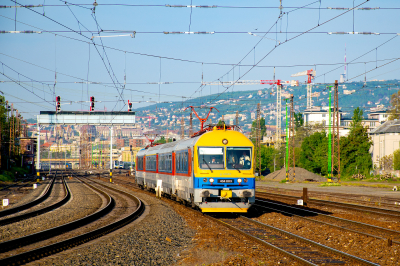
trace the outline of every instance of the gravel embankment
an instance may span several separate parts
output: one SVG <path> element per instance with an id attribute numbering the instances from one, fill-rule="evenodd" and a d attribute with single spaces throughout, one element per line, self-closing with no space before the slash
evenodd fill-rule
<path id="1" fill-rule="evenodd" d="M 130 192 L 146 202 L 146 207 L 145 216 L 138 221 L 132 223 L 114 233 L 79 247 L 41 260 L 39 265 L 172 265 L 176 263 L 178 253 L 180 253 L 190 244 L 191 240 L 195 233 L 193 229 L 189 228 L 184 219 L 180 216 L 166 203 L 151 196 L 144 194 L 131 191 L 119 186 L 115 186 L 121 189 Z"/>
<path id="2" fill-rule="evenodd" d="M 274 212 L 266 213 L 254 219 L 267 224 L 293 233 L 322 244 L 381 265 L 400 265 L 400 257 L 397 255 L 400 254 L 400 246 L 394 244 L 389 248 L 387 244 L 387 241 L 365 236 L 352 232 L 345 231 L 326 225 L 319 224 L 307 221 L 297 217 L 291 217 Z"/>
<path id="3" fill-rule="evenodd" d="M 48 198 L 43 202 L 26 210 L 7 216 L 0 218 L 0 220 L 12 217 L 22 215 L 22 214 L 38 210 L 52 205 L 62 200 L 66 195 L 65 191 L 64 190 L 64 186 L 61 178 L 57 178 L 55 181 L 52 191 Z"/>
<path id="4" fill-rule="evenodd" d="M 311 172 L 303 168 L 297 167 L 295 167 L 295 180 L 300 182 L 303 181 L 308 180 L 312 180 L 318 182 L 326 182 L 326 178 Z M 267 175 L 265 178 L 267 180 L 281 181 L 285 179 L 286 177 L 286 170 L 287 169 L 283 168 L 280 170 L 278 170 Z"/>
<path id="5" fill-rule="evenodd" d="M 2 242 L 38 232 L 57 226 L 61 225 L 86 216 L 96 211 L 101 206 L 103 201 L 100 196 L 76 179 L 66 180 L 72 193 L 72 199 L 66 204 L 59 208 L 47 213 L 25 220 L 15 223 L 3 226 L 1 227 L 0 241 Z"/>
<path id="6" fill-rule="evenodd" d="M 258 265 L 297 265 L 295 261 L 285 257 L 280 254 L 261 245 L 219 224 L 214 222 L 207 218 L 199 212 L 192 211 L 188 208 L 184 206 L 165 199 L 161 200 L 169 205 L 184 219 L 186 223 L 195 233 L 189 244 L 177 256 L 177 260 L 176 265 Z M 131 182 L 131 187 L 135 180 L 131 177 L 126 177 L 118 176 L 115 182 L 120 180 Z M 152 199 L 156 196 L 153 194 L 149 194 Z"/>
<path id="7" fill-rule="evenodd" d="M 41 196 L 48 184 L 50 183 L 51 179 L 47 178 L 45 181 L 41 181 L 37 184 L 37 188 L 33 190 L 33 184 L 37 182 L 30 181 L 23 185 L 19 185 L 15 187 L 11 187 L 1 192 L 5 193 L 4 196 L 1 196 L 1 199 L 5 198 L 9 199 L 9 205 L 3 209 L 17 207 L 34 200 Z"/>

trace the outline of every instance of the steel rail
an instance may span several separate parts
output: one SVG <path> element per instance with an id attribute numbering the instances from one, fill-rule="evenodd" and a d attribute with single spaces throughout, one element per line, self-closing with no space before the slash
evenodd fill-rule
<path id="1" fill-rule="evenodd" d="M 371 195 L 353 194 L 341 193 L 337 192 L 331 193 L 322 192 L 318 191 L 308 191 L 308 197 L 312 199 L 317 199 L 330 198 L 326 200 L 332 201 L 335 200 L 340 200 L 337 202 L 349 203 L 350 201 L 356 204 L 362 205 L 366 204 L 371 207 L 378 205 L 380 209 L 384 208 L 388 208 L 391 210 L 390 208 L 400 208 L 396 205 L 400 205 L 400 198 L 396 198 L 387 196 L 380 196 L 382 197 Z M 292 196 L 298 194 L 298 197 L 302 197 L 302 191 L 298 190 L 284 189 L 278 189 L 276 190 L 269 189 L 263 188 L 258 190 L 257 192 L 276 193 L 291 193 L 282 195 Z M 369 200 L 362 199 L 363 197 Z"/>
<path id="2" fill-rule="evenodd" d="M 329 252 L 346 258 L 361 264 L 366 265 L 372 265 L 377 266 L 379 265 L 352 255 L 335 249 L 321 244 L 311 240 L 295 235 L 291 233 L 275 227 L 262 223 L 246 217 L 242 216 L 240 217 L 248 221 L 261 226 L 266 227 L 272 230 L 278 231 L 278 232 L 287 236 L 292 237 L 298 240 L 303 242 L 323 249 Z"/>
<path id="3" fill-rule="evenodd" d="M 310 240 L 301 237 L 271 226 L 266 225 L 257 221 L 253 220 L 243 216 L 240 216 L 243 218 L 261 226 L 265 226 L 271 229 L 293 237 L 308 244 L 312 245 L 317 246 L 337 255 L 346 257 L 347 259 L 355 261 L 364 265 L 372 265 L 376 266 L 377 264 L 371 262 L 357 257 L 335 249 L 326 246 Z M 261 239 L 251 235 L 237 228 L 209 215 L 204 216 L 231 229 L 261 244 L 271 248 L 280 252 L 301 263 L 307 265 L 317 265 L 298 256 L 294 254 L 284 250 L 265 241 Z M 188 207 L 188 209 L 198 213 L 198 212 Z M 170 199 L 173 203 L 177 204 L 175 201 Z M 123 181 L 124 183 L 128 183 L 128 181 Z"/>
<path id="4" fill-rule="evenodd" d="M 21 247 L 47 239 L 75 229 L 83 226 L 102 217 L 110 212 L 114 208 L 115 204 L 114 199 L 104 192 L 94 187 L 89 184 L 85 184 L 87 185 L 96 191 L 102 194 L 107 200 L 107 205 L 103 208 L 90 215 L 72 222 L 55 227 L 42 231 L 33 234 L 3 242 L 0 243 L 0 253 L 2 253 Z M 1 265 L 1 259 L 0 262 Z"/>
<path id="5" fill-rule="evenodd" d="M 142 215 L 145 209 L 144 205 L 140 199 L 129 193 L 107 186 L 107 187 L 111 189 L 119 192 L 128 195 L 134 199 L 138 205 L 137 209 L 129 215 L 115 222 L 102 227 L 87 233 L 53 244 L 33 250 L 0 260 L 0 265 L 9 265 L 24 264 L 41 258 L 47 256 L 60 252 L 64 250 L 69 249 L 105 235 L 118 229 L 135 220 Z"/>
<path id="6" fill-rule="evenodd" d="M 56 175 L 51 182 L 46 188 L 45 192 L 38 198 L 37 199 L 27 203 L 23 205 L 8 209 L 1 211 L 0 212 L 0 218 L 3 217 L 20 212 L 21 211 L 28 209 L 32 207 L 41 203 L 48 198 L 51 193 L 56 177 Z"/>
<path id="7" fill-rule="evenodd" d="M 317 264 L 315 264 L 300 257 L 294 254 L 284 250 L 261 239 L 251 235 L 231 225 L 211 216 L 207 215 L 206 217 L 218 223 L 247 237 L 259 243 L 279 252 L 297 261 L 306 265 L 310 265 L 317 266 Z"/>
<path id="8" fill-rule="evenodd" d="M 283 206 L 284 208 L 288 208 L 319 215 L 325 217 L 335 220 L 341 221 L 357 225 L 364 227 L 368 227 L 372 230 L 373 229 L 384 231 L 388 233 L 392 233 L 400 235 L 400 232 L 393 230 L 380 227 L 363 223 L 345 219 L 328 215 L 323 214 L 309 210 L 298 208 L 291 206 L 280 204 L 273 202 L 264 201 L 257 199 L 257 201 L 261 201 L 267 203 L 279 206 Z M 351 232 L 357 233 L 375 238 L 384 240 L 388 240 L 390 239 L 370 234 L 352 229 L 346 228 L 345 226 L 341 226 L 326 222 L 317 220 L 299 215 L 292 212 L 288 212 L 278 209 L 257 204 L 253 206 L 255 206 L 271 210 L 277 212 L 289 215 L 298 217 L 302 219 L 321 224 L 327 225 Z M 400 246 L 400 242 L 392 240 L 392 243 L 399 244 Z"/>
<path id="9" fill-rule="evenodd" d="M 369 206 L 361 206 L 363 205 L 345 203 L 328 201 L 324 200 L 316 199 L 312 199 L 308 198 L 307 203 L 319 205 L 325 205 L 334 207 L 339 208 L 343 208 L 351 210 L 360 211 L 368 211 L 366 212 L 382 215 L 384 215 L 396 218 L 400 218 L 400 211 L 385 209 L 381 208 L 377 208 Z M 256 192 L 256 197 L 259 196 L 270 196 L 278 198 L 285 198 L 291 200 L 296 200 L 302 198 L 297 196 L 283 195 L 273 193 L 263 192 Z"/>
<path id="10" fill-rule="evenodd" d="M 58 208 L 62 206 L 68 202 L 71 198 L 71 194 L 67 184 L 64 177 L 63 176 L 62 181 L 64 186 L 63 187 L 66 195 L 65 196 L 62 200 L 52 205 L 42 208 L 38 210 L 26 213 L 21 215 L 0 220 L 0 226 L 2 226 L 13 223 L 17 222 L 30 218 L 40 215 Z"/>

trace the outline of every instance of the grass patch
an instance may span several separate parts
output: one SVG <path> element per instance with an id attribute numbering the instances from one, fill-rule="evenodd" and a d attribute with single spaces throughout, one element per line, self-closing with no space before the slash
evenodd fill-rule
<path id="1" fill-rule="evenodd" d="M 386 184 L 374 184 L 358 183 L 350 183 L 344 182 L 346 183 L 342 183 L 342 185 L 347 186 L 353 186 L 364 187 L 368 187 L 385 188 L 392 188 L 392 185 Z"/>
<path id="2" fill-rule="evenodd" d="M 18 167 L 12 167 L 11 170 L 5 171 L 3 171 L 0 175 L 0 181 L 6 181 L 4 182 L 10 181 L 14 181 L 15 172 L 18 172 L 20 176 L 21 175 L 28 174 L 29 172 L 29 170 L 24 168 Z"/>
<path id="3" fill-rule="evenodd" d="M 341 186 L 342 184 L 340 183 L 326 182 L 323 183 L 318 186 L 321 187 L 326 187 L 337 186 Z"/>

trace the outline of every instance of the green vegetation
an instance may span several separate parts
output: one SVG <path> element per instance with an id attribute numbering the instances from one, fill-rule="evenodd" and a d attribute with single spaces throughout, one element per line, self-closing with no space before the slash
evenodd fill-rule
<path id="1" fill-rule="evenodd" d="M 320 187 L 335 186 L 341 186 L 341 183 L 335 183 L 329 182 L 325 182 L 319 185 Z"/>
<path id="2" fill-rule="evenodd" d="M 29 172 L 30 171 L 24 168 L 18 167 L 13 167 L 8 171 L 3 171 L 1 175 L 0 173 L 0 181 L 14 181 L 15 179 L 15 174 L 17 171 L 19 175 L 21 175 L 28 174 Z"/>
<path id="3" fill-rule="evenodd" d="M 352 180 L 352 175 L 358 173 L 362 174 L 368 178 L 372 168 L 372 162 L 369 150 L 372 144 L 367 132 L 367 128 L 363 127 L 361 122 L 363 118 L 363 112 L 360 108 L 356 108 L 353 113 L 351 127 L 348 136 L 340 138 L 341 154 L 341 176 L 343 180 Z M 311 172 L 325 176 L 328 174 L 328 138 L 326 133 L 321 125 L 308 126 L 304 126 L 300 116 L 297 116 L 299 123 L 296 131 L 295 142 L 296 166 L 301 167 Z M 268 168 L 272 173 L 274 170 L 274 165 L 276 170 L 280 170 L 284 166 L 285 150 L 283 146 L 279 151 L 273 147 L 269 147 L 261 146 L 261 172 Z M 400 149 L 397 153 L 398 163 L 400 168 Z M 255 127 L 256 120 L 252 124 Z"/>
<path id="4" fill-rule="evenodd" d="M 399 119 L 400 117 L 400 90 L 397 91 L 397 92 L 391 95 L 390 105 L 391 103 L 390 110 L 390 115 L 388 119 L 390 120 Z"/>
<path id="5" fill-rule="evenodd" d="M 367 133 L 367 128 L 362 126 L 361 122 L 362 112 L 359 108 L 355 108 L 353 118 L 349 135 L 346 137 L 341 137 L 340 141 L 341 151 L 341 172 L 343 177 L 352 175 L 358 173 L 368 176 L 372 167 L 372 161 L 371 156 L 369 152 L 372 142 L 369 137 Z"/>
<path id="6" fill-rule="evenodd" d="M 400 149 L 398 149 L 394 151 L 393 156 L 394 157 L 393 160 L 393 169 L 396 170 L 400 170 Z"/>

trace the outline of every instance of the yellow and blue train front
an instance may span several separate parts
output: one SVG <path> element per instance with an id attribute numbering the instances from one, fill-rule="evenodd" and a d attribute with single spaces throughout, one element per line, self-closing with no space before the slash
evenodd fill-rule
<path id="1" fill-rule="evenodd" d="M 194 177 L 194 203 L 200 208 L 202 212 L 247 212 L 248 210 L 255 201 L 255 178 L 239 177 Z"/>

